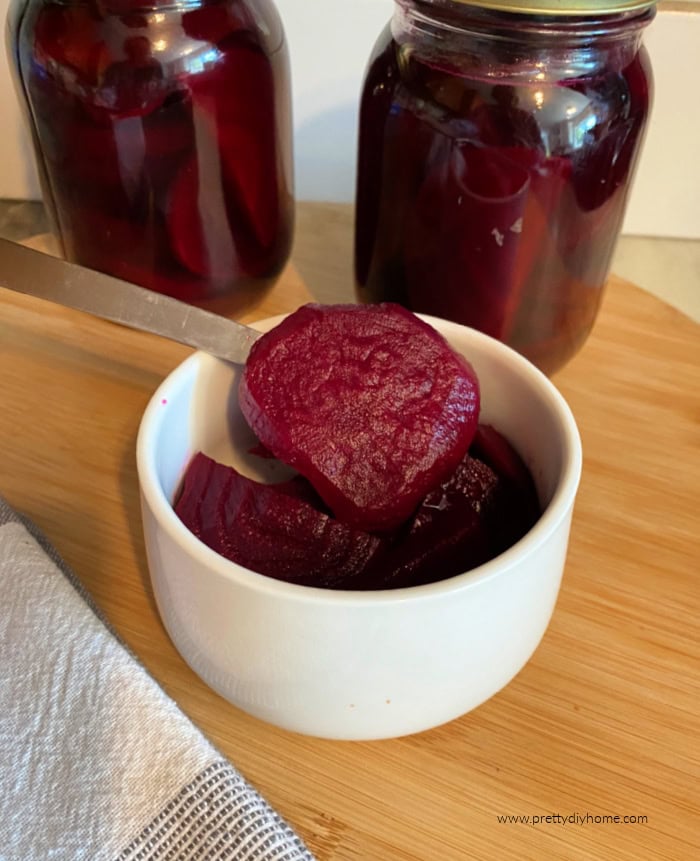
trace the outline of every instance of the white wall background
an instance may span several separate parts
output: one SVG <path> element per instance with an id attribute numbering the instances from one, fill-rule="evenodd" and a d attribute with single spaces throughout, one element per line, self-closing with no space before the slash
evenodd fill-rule
<path id="1" fill-rule="evenodd" d="M 291 52 L 294 100 L 296 188 L 298 199 L 351 201 L 354 193 L 357 106 L 365 65 L 375 39 L 393 11 L 393 0 L 276 0 L 285 26 Z M 696 150 L 700 135 L 700 112 L 697 107 L 697 92 L 700 85 L 700 2 L 664 2 L 646 37 L 656 78 L 656 96 L 648 135 L 624 227 L 626 234 L 700 238 L 700 159 Z M 4 120 L 0 143 L 0 198 L 38 198 L 39 192 L 29 147 L 3 51 L 0 57 L 0 115 Z M 0 0 L 0 14 L 4 20 L 9 0 Z"/>

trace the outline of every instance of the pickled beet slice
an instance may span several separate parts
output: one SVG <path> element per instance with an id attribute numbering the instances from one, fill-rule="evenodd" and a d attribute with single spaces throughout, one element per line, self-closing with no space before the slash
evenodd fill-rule
<path id="1" fill-rule="evenodd" d="M 193 78 L 191 85 L 193 115 L 198 125 L 198 159 L 191 158 L 183 165 L 172 185 L 168 209 L 168 223 L 173 249 L 182 263 L 197 275 L 218 277 L 240 274 L 252 277 L 262 275 L 273 267 L 281 216 L 280 197 L 276 172 L 269 169 L 275 163 L 276 139 L 274 82 L 269 59 L 244 43 L 238 44 L 232 36 L 227 51 L 212 69 Z"/>
<path id="2" fill-rule="evenodd" d="M 274 74 L 270 59 L 261 50 L 244 41 L 245 33 L 227 39 L 225 54 L 212 70 L 193 79 L 192 90 L 194 103 L 199 111 L 200 120 L 217 142 L 221 160 L 224 184 L 235 208 L 240 209 L 240 217 L 250 222 L 250 230 L 264 248 L 274 240 L 278 205 L 277 174 L 269 167 L 275 163 L 276 143 L 280 133 L 276 120 L 276 98 Z"/>
<path id="3" fill-rule="evenodd" d="M 487 424 L 479 424 L 470 449 L 470 455 L 486 464 L 498 475 L 501 485 L 499 504 L 500 514 L 495 527 L 497 544 L 500 552 L 510 546 L 529 530 L 539 518 L 541 511 L 537 492 L 531 472 L 507 438 L 492 426 Z"/>
<path id="4" fill-rule="evenodd" d="M 200 276 L 220 278 L 239 273 L 242 269 L 239 248 L 245 242 L 239 233 L 235 240 L 228 220 L 226 204 L 220 189 L 220 179 L 218 171 L 218 153 L 212 151 L 209 158 L 189 157 L 175 179 L 170 190 L 167 218 L 168 230 L 173 249 L 179 261 L 192 272 Z"/>
<path id="5" fill-rule="evenodd" d="M 269 59 L 260 51 L 234 45 L 228 50 L 221 88 L 230 95 L 224 102 L 218 118 L 218 134 L 222 157 L 224 186 L 229 204 L 229 218 L 238 230 L 242 229 L 241 221 L 245 222 L 263 252 L 269 253 L 279 232 L 281 193 L 278 183 L 278 172 L 270 167 L 276 164 L 277 143 L 280 133 L 276 119 L 276 97 L 273 70 Z"/>
<path id="6" fill-rule="evenodd" d="M 394 546 L 381 567 L 382 588 L 411 586 L 442 580 L 467 571 L 494 558 L 509 548 L 527 533 L 539 517 L 539 507 L 531 475 L 508 441 L 490 426 L 480 426 L 481 436 L 493 458 L 489 464 L 470 453 L 483 448 L 472 444 L 470 451 L 451 476 L 423 500 L 405 533 Z"/>
<path id="7" fill-rule="evenodd" d="M 258 438 L 274 455 L 307 477 L 337 518 L 351 526 L 369 531 L 392 530 L 411 516 L 423 497 L 453 471 L 465 454 L 476 430 L 479 410 L 479 384 L 471 365 L 453 350 L 436 330 L 400 306 L 387 303 L 379 305 L 305 305 L 255 342 L 241 380 L 239 400 L 243 414 Z"/>
<path id="8" fill-rule="evenodd" d="M 249 13 L 245 6 L 226 4 L 209 4 L 187 10 L 182 14 L 181 25 L 184 32 L 193 39 L 217 44 L 234 32 L 249 29 L 255 24 L 249 20 Z"/>
<path id="9" fill-rule="evenodd" d="M 489 424 L 479 423 L 470 450 L 470 454 L 490 466 L 500 477 L 510 482 L 525 492 L 536 496 L 533 479 L 526 465 L 518 453 L 506 437 Z"/>
<path id="10" fill-rule="evenodd" d="M 467 455 L 449 478 L 424 498 L 410 522 L 385 556 L 382 565 L 371 572 L 372 580 L 367 580 L 367 588 L 402 588 L 445 579 L 467 571 L 489 560 L 500 552 L 500 545 L 494 538 L 493 520 L 496 515 L 500 489 L 500 479 L 487 465 Z"/>
<path id="11" fill-rule="evenodd" d="M 292 583 L 329 588 L 344 588 L 368 569 L 381 547 L 381 539 L 344 525 L 315 509 L 309 500 L 313 498 L 313 491 L 304 480 L 296 478 L 276 485 L 265 485 L 242 476 L 234 469 L 216 462 L 200 452 L 193 458 L 185 474 L 183 488 L 174 508 L 182 522 L 204 543 L 224 557 L 261 574 Z"/>
<path id="12" fill-rule="evenodd" d="M 441 143 L 443 154 L 426 178 L 407 219 L 404 251 L 409 300 L 412 308 L 462 322 L 496 337 L 503 337 L 506 326 L 509 295 L 513 290 L 513 270 L 519 249 L 530 182 L 528 169 L 497 147 L 481 149 L 444 139 Z"/>

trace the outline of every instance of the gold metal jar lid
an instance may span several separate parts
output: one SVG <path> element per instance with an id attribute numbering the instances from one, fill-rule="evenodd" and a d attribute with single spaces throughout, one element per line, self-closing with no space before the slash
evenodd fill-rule
<path id="1" fill-rule="evenodd" d="M 596 16 L 638 11 L 650 8 L 656 4 L 656 0 L 456 0 L 461 3 L 493 10 L 525 14 L 571 16 Z"/>

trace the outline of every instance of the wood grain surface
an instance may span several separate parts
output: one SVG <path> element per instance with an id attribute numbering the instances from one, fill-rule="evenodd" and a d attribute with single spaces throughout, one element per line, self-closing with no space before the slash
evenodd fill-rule
<path id="1" fill-rule="evenodd" d="M 395 740 L 367 743 L 318 740 L 278 730 L 242 713 L 207 688 L 178 657 L 158 618 L 148 577 L 140 525 L 134 443 L 142 410 L 163 376 L 190 352 L 186 348 L 0 289 L 0 493 L 44 530 L 125 640 L 167 692 L 297 830 L 321 861 L 437 861 L 441 859 L 683 861 L 700 857 L 700 747 L 698 743 L 700 692 L 700 523 L 700 326 L 639 289 L 612 277 L 596 329 L 584 349 L 554 380 L 576 414 L 584 445 L 584 471 L 573 524 L 569 557 L 554 618 L 535 656 L 509 686 L 474 712 L 430 732 Z M 301 205 L 294 259 L 275 288 L 242 316 L 247 321 L 291 309 L 312 298 L 322 301 L 352 301 L 350 212 L 344 207 Z M 499 821 L 499 817 L 548 816 L 535 823 Z M 595 820 L 615 816 L 640 818 L 635 823 Z M 576 814 L 582 821 L 560 821 Z"/>

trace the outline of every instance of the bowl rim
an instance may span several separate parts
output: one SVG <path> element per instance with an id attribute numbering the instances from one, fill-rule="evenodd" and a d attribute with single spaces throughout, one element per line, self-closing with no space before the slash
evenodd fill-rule
<path id="1" fill-rule="evenodd" d="M 222 362 L 204 351 L 196 351 L 167 374 L 150 398 L 139 424 L 136 445 L 137 472 L 143 505 L 147 504 L 156 520 L 170 538 L 188 555 L 223 578 L 247 589 L 273 595 L 286 600 L 347 606 L 358 605 L 396 604 L 442 598 L 446 595 L 464 591 L 513 570 L 522 558 L 531 554 L 547 540 L 572 510 L 581 476 L 583 455 L 579 430 L 569 405 L 553 383 L 532 363 L 514 350 L 496 339 L 470 327 L 424 314 L 416 315 L 433 326 L 449 340 L 451 333 L 465 333 L 485 351 L 501 355 L 531 387 L 535 388 L 551 409 L 564 431 L 563 471 L 551 500 L 535 525 L 509 549 L 481 565 L 450 578 L 416 586 L 371 590 L 342 590 L 290 583 L 261 574 L 223 557 L 190 532 L 176 514 L 158 479 L 155 442 L 164 418 L 163 404 L 190 379 L 194 376 L 204 361 Z M 263 332 L 271 328 L 288 315 L 281 314 L 255 321 L 252 326 Z"/>

